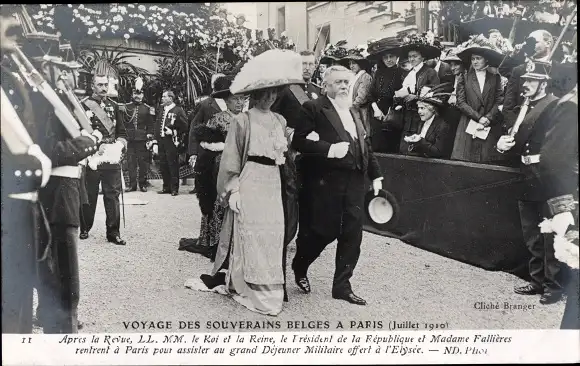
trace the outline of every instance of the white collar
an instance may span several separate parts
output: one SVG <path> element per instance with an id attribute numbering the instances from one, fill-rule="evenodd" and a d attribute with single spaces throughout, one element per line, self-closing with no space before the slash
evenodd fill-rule
<path id="1" fill-rule="evenodd" d="M 416 71 L 414 72 L 416 73 L 423 67 L 424 63 L 425 62 L 421 62 L 421 63 L 414 67 L 412 70 Z"/>
<path id="2" fill-rule="evenodd" d="M 424 122 L 424 125 L 430 125 L 433 121 L 435 117 L 435 114 L 433 114 L 433 116 L 431 118 Z"/>
<path id="3" fill-rule="evenodd" d="M 164 106 L 164 110 L 170 110 L 176 106 L 175 103 L 171 103 L 170 105 Z"/>

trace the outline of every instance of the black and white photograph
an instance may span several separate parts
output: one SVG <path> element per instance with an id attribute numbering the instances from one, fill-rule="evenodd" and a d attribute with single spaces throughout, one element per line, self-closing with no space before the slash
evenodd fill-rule
<path id="1" fill-rule="evenodd" d="M 58 364 L 91 364 L 91 357 L 110 356 L 112 364 L 131 364 L 168 362 L 171 353 L 212 353 L 213 363 L 248 362 L 245 353 L 270 354 L 269 362 L 306 363 L 293 352 L 315 363 L 354 363 L 366 353 L 401 354 L 385 363 L 409 362 L 405 355 L 430 363 L 454 363 L 452 356 L 495 356 L 453 338 L 464 331 L 477 342 L 505 344 L 502 331 L 558 331 L 577 340 L 580 335 L 578 166 L 577 2 L 572 0 L 527 1 L 390 1 L 171 3 L 0 4 L 2 180 L 2 335 L 32 354 L 40 341 L 71 350 Z M 442 334 L 458 350 L 416 348 L 397 336 Z M 164 349 L 151 336 L 186 333 Z M 238 340 L 220 356 L 214 354 L 213 337 L 222 341 Z M 527 346 L 554 358 L 538 343 L 520 342 L 522 354 Z M 114 345 L 106 339 L 118 334 L 130 337 Z M 569 360 L 580 362 L 578 343 Z M 174 364 L 210 362 L 180 358 Z M 394 339 L 378 341 L 364 333 Z"/>

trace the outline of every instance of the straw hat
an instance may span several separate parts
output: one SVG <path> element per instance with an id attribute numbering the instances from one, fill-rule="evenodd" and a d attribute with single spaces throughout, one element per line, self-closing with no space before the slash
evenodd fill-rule
<path id="1" fill-rule="evenodd" d="M 460 48 L 450 48 L 440 60 L 448 63 L 451 62 L 463 63 L 464 61 L 457 56 L 458 52 L 462 52 Z"/>
<path id="2" fill-rule="evenodd" d="M 302 61 L 299 54 L 294 51 L 274 49 L 265 52 L 248 61 L 236 76 L 230 87 L 231 94 L 243 94 L 258 90 L 294 84 L 305 84 L 302 75 Z"/>

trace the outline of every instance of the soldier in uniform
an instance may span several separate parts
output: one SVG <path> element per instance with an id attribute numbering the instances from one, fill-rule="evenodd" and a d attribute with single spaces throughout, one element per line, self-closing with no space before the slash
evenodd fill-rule
<path id="1" fill-rule="evenodd" d="M 127 135 L 127 139 L 128 143 L 127 152 L 129 179 L 129 187 L 125 190 L 128 192 L 136 191 L 138 182 L 141 192 L 147 192 L 147 175 L 151 158 L 150 153 L 146 146 L 146 141 L 153 139 L 154 127 L 154 116 L 155 112 L 153 108 L 143 102 L 143 86 L 142 81 L 139 77 L 135 83 L 135 87 L 132 94 L 133 102 L 119 107 Z M 139 170 L 139 178 L 137 182 L 137 167 Z"/>
<path id="2" fill-rule="evenodd" d="M 2 240 L 1 244 L 2 284 L 2 333 L 13 333 L 28 334 L 32 333 L 33 288 L 36 282 L 36 254 L 43 238 L 50 235 L 38 197 L 38 190 L 47 183 L 50 174 L 51 162 L 35 142 L 36 134 L 37 120 L 33 110 L 29 91 L 22 80 L 8 62 L 8 54 L 14 51 L 17 35 L 22 33 L 17 21 L 10 17 L 11 9 L 4 9 L 1 18 L 0 44 L 2 60 L 1 76 L 2 102 L 1 130 L 2 140 L 1 152 L 2 158 L 1 197 L 2 201 Z"/>
<path id="3" fill-rule="evenodd" d="M 46 260 L 39 263 L 38 271 L 39 277 L 37 318 L 45 333 L 76 333 L 78 329 L 77 309 L 80 291 L 77 246 L 77 238 L 79 234 L 81 199 L 81 161 L 97 152 L 102 135 L 97 129 L 91 135 L 85 130 L 81 130 L 81 136 L 72 138 L 56 115 L 52 106 L 45 101 L 40 100 L 34 104 L 36 108 L 45 107 L 46 113 L 41 114 L 47 117 L 41 128 L 42 134 L 40 145 L 52 161 L 53 169 L 47 186 L 40 190 L 39 197 L 46 211 L 51 231 L 51 243 Z M 51 80 L 50 76 L 61 78 L 60 82 L 67 83 L 71 91 L 76 88 L 74 74 L 81 65 L 74 62 L 70 63 L 64 62 L 57 57 L 41 58 L 45 79 L 53 86 L 58 80 Z M 59 94 L 64 103 L 68 102 L 62 90 L 58 89 Z"/>
<path id="4" fill-rule="evenodd" d="M 125 152 L 127 145 L 125 128 L 117 105 L 106 97 L 108 88 L 108 78 L 103 75 L 95 75 L 92 84 L 93 94 L 81 101 L 93 125 L 93 129 L 98 130 L 103 136 L 102 144 L 99 149 L 97 158 L 103 157 L 102 162 L 96 167 L 89 162 L 86 172 L 86 188 L 89 204 L 82 207 L 81 215 L 81 239 L 87 239 L 94 222 L 100 183 L 102 187 L 104 204 L 106 213 L 106 235 L 107 241 L 119 245 L 127 245 L 120 235 L 120 202 L 119 198 L 122 188 L 122 179 L 120 165 L 120 157 L 106 158 L 107 148 L 111 151 L 120 144 Z"/>
<path id="5" fill-rule="evenodd" d="M 540 153 L 548 132 L 556 123 L 568 120 L 577 121 L 577 111 L 565 109 L 556 117 L 554 113 L 558 98 L 546 92 L 549 80 L 550 64 L 545 62 L 535 61 L 529 61 L 526 67 L 527 72 L 520 77 L 524 80 L 523 88 L 525 96 L 530 101 L 528 106 L 524 103 L 510 135 L 501 136 L 497 144 L 497 150 L 502 153 L 509 151 L 514 152 L 521 162 L 521 170 L 525 177 L 522 193 L 519 199 L 519 208 L 524 240 L 531 254 L 529 265 L 529 270 L 531 282 L 523 286 L 516 287 L 515 292 L 522 295 L 541 295 L 540 304 L 549 304 L 557 302 L 562 297 L 562 286 L 559 280 L 560 264 L 554 254 L 554 240 L 553 235 L 542 234 L 539 225 L 543 218 L 551 215 L 547 202 L 551 198 L 549 193 L 553 188 L 548 184 L 546 172 L 540 169 L 540 162 L 546 158 Z"/>

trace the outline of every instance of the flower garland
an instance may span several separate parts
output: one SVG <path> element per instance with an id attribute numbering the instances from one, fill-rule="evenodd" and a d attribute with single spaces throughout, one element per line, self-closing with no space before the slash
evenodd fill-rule
<path id="1" fill-rule="evenodd" d="M 236 59 L 246 60 L 272 47 L 287 49 L 294 49 L 294 43 L 283 34 L 280 38 L 276 40 L 274 28 L 268 29 L 266 38 L 263 30 L 253 30 L 238 26 L 227 19 L 227 11 L 209 3 L 195 5 L 196 13 L 180 11 L 167 7 L 134 3 L 125 4 L 70 4 L 66 5 L 50 4 L 41 4 L 38 11 L 32 15 L 38 29 L 53 33 L 57 28 L 55 19 L 59 14 L 63 22 L 62 26 L 66 26 L 67 19 L 79 25 L 79 32 L 97 38 L 108 36 L 121 36 L 127 40 L 137 37 L 155 39 L 157 44 L 163 43 L 170 44 L 177 42 L 185 42 L 191 47 L 204 51 L 208 49 L 227 49 Z"/>

